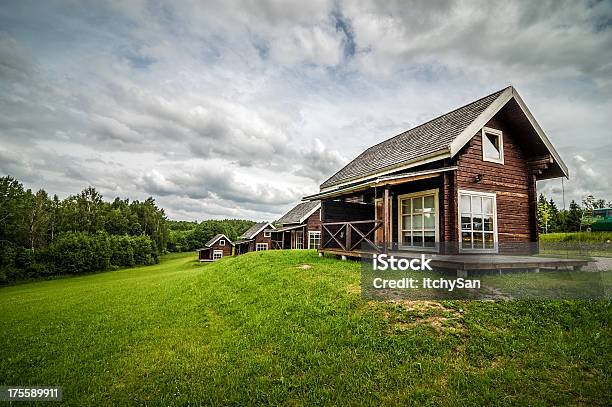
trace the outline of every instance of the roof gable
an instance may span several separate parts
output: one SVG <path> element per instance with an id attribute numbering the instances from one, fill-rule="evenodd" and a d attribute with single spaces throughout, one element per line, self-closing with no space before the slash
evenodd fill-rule
<path id="1" fill-rule="evenodd" d="M 267 222 L 260 222 L 253 225 L 243 233 L 240 237 L 240 239 L 247 239 L 247 240 L 251 239 L 267 227 L 270 227 L 271 229 L 275 229 L 275 228 L 271 223 Z"/>
<path id="2" fill-rule="evenodd" d="M 224 238 L 229 242 L 229 244 L 233 246 L 234 244 L 228 237 L 223 234 L 218 234 L 211 238 L 205 245 L 206 247 L 210 247 L 219 240 L 219 239 Z"/>
<path id="3" fill-rule="evenodd" d="M 307 202 L 303 202 L 297 205 L 279 219 L 278 219 L 277 223 L 283 224 L 283 225 L 287 224 L 300 223 L 304 222 L 307 218 L 320 208 L 320 201 L 311 201 Z"/>
<path id="4" fill-rule="evenodd" d="M 320 185 L 322 191 L 348 183 L 383 175 L 441 159 L 455 156 L 468 141 L 504 106 L 511 100 L 515 99 L 527 119 L 552 156 L 564 175 L 568 175 L 567 168 L 537 122 L 513 87 L 505 88 L 438 117 L 367 149 L 338 172 Z"/>

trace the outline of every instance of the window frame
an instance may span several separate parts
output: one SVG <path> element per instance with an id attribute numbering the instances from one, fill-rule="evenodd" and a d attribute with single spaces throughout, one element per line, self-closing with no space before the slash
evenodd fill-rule
<path id="1" fill-rule="evenodd" d="M 504 152 L 503 131 L 496 129 L 487 127 L 483 127 L 481 131 L 481 145 L 483 161 L 501 164 L 504 164 Z M 499 137 L 499 146 L 500 158 L 495 158 L 487 157 L 485 153 L 485 142 L 486 134 L 490 134 Z"/>
<path id="2" fill-rule="evenodd" d="M 255 251 L 267 251 L 268 249 L 268 243 L 262 242 L 258 242 L 260 243 L 256 243 L 255 247 Z M 260 249 L 259 247 L 265 247 L 264 249 Z"/>
<path id="3" fill-rule="evenodd" d="M 219 246 L 225 246 L 225 239 L 220 239 L 219 242 Z"/>
<path id="4" fill-rule="evenodd" d="M 271 230 L 264 230 L 263 233 L 263 237 L 266 238 L 270 238 L 271 236 Z"/>
<path id="5" fill-rule="evenodd" d="M 439 218 L 439 188 L 438 188 L 428 190 L 405 194 L 397 196 L 398 232 L 398 239 L 397 241 L 399 250 L 414 250 L 435 252 L 439 251 L 440 231 Z M 412 199 L 434 194 L 434 233 L 435 239 L 433 247 L 408 245 L 403 245 L 402 235 L 404 230 L 403 223 L 402 204 L 402 200 L 410 198 Z M 423 221 L 423 225 L 420 231 L 424 231 L 424 218 Z M 412 216 L 412 206 L 410 215 Z M 411 229 L 409 230 L 413 231 L 415 230 Z"/>
<path id="6" fill-rule="evenodd" d="M 457 209 L 458 247 L 460 253 L 498 253 L 499 240 L 498 239 L 497 210 L 496 192 L 477 191 L 475 190 L 459 189 L 457 193 Z M 493 248 L 482 248 L 478 249 L 470 248 L 463 248 L 462 231 L 463 233 L 461 219 L 462 215 L 461 200 L 462 194 L 472 197 L 473 196 L 492 198 L 493 200 L 492 207 L 493 205 Z M 473 218 L 472 208 L 470 208 L 470 217 Z M 483 233 L 484 231 L 484 220 L 483 222 Z M 473 228 L 471 232 L 473 235 Z"/>
<path id="7" fill-rule="evenodd" d="M 223 258 L 223 250 L 215 249 L 212 254 L 212 260 L 215 261 L 220 259 Z M 216 255 L 219 255 L 217 258 Z"/>
<path id="8" fill-rule="evenodd" d="M 321 231 L 309 231 L 308 234 L 308 249 L 320 249 L 321 243 Z M 315 248 L 311 247 L 311 236 L 315 236 L 318 235 L 319 247 Z"/>

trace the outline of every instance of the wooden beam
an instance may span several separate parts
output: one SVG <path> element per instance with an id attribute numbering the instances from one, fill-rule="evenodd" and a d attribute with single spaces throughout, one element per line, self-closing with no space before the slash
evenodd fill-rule
<path id="1" fill-rule="evenodd" d="M 553 164 L 553 157 L 549 155 L 545 156 L 538 157 L 530 160 L 527 160 L 528 165 Z"/>
<path id="2" fill-rule="evenodd" d="M 384 189 L 383 206 L 383 228 L 384 226 L 383 233 L 383 252 L 386 253 L 389 245 L 390 236 L 389 219 L 389 187 L 387 184 Z"/>

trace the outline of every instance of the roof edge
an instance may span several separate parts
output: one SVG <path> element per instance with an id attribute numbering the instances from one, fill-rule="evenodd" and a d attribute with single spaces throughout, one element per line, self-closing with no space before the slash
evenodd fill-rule
<path id="1" fill-rule="evenodd" d="M 569 179 L 569 172 L 567 167 L 554 147 L 516 90 L 513 86 L 510 86 L 501 93 L 496 100 L 492 103 L 468 126 L 461 133 L 450 145 L 450 149 L 451 157 L 454 157 L 484 125 L 512 99 L 514 98 L 531 125 L 558 165 L 565 177 Z"/>
<path id="2" fill-rule="evenodd" d="M 324 188 L 320 188 L 320 193 L 329 191 L 340 188 L 344 185 L 367 180 L 371 178 L 374 178 L 394 172 L 406 169 L 451 157 L 450 150 L 447 148 L 443 148 L 426 155 L 394 165 L 385 167 L 377 171 L 358 177 L 353 177 L 330 185 Z"/>
<path id="3" fill-rule="evenodd" d="M 318 210 L 321 208 L 321 202 L 319 202 L 316 206 L 305 215 L 301 218 L 299 223 L 303 223 L 306 220 L 313 214 Z"/>
<path id="4" fill-rule="evenodd" d="M 272 223 L 270 222 L 266 222 L 263 226 L 254 233 L 249 236 L 248 238 L 249 240 L 251 239 L 258 234 L 267 227 L 269 226 L 273 229 L 276 229 Z"/>
<path id="5" fill-rule="evenodd" d="M 223 237 L 233 246 L 234 246 L 234 243 L 224 234 L 218 234 L 220 235 L 209 244 L 205 245 L 208 249 L 209 248 L 220 239 Z"/>

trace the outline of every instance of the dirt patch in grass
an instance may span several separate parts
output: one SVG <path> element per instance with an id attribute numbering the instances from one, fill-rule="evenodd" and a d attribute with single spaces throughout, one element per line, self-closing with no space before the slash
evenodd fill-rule
<path id="1" fill-rule="evenodd" d="M 303 264 L 296 267 L 299 269 L 306 270 L 313 268 L 312 267 L 312 266 L 307 264 Z"/>
<path id="2" fill-rule="evenodd" d="M 441 303 L 436 301 L 396 300 L 383 301 L 385 302 L 371 301 L 368 305 L 381 314 L 382 318 L 388 323 L 387 331 L 391 334 L 396 334 L 423 327 L 429 327 L 439 333 L 449 332 L 458 332 L 463 331 L 462 316 L 464 312 L 462 309 L 457 309 L 452 307 L 448 307 Z"/>

